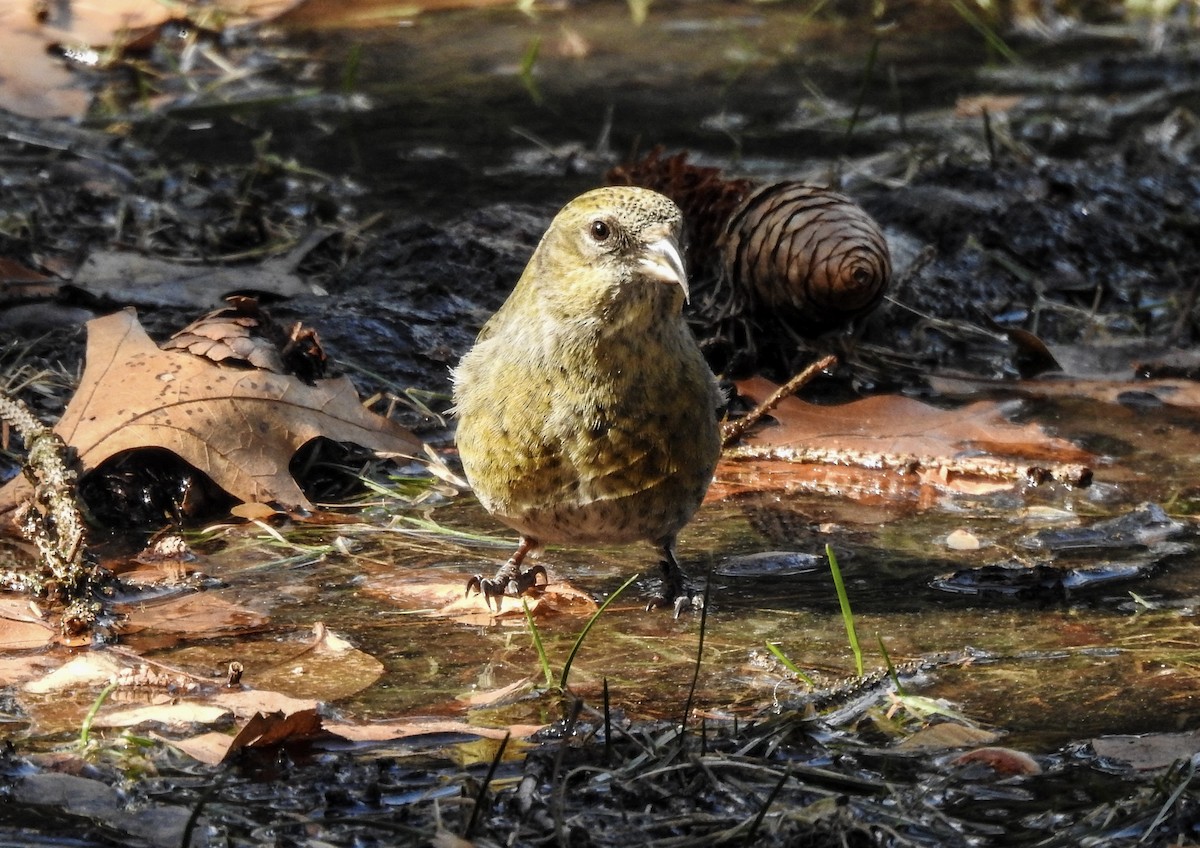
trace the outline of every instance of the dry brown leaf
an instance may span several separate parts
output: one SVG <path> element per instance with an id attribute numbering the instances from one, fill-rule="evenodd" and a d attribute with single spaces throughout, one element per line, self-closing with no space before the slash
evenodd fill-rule
<path id="1" fill-rule="evenodd" d="M 140 326 L 133 311 L 127 310 L 89 322 L 85 370 L 80 385 L 55 430 L 76 451 L 85 472 L 122 451 L 156 446 L 173 452 L 203 472 L 230 495 L 247 502 L 275 502 L 286 508 L 313 509 L 289 473 L 289 463 L 296 450 L 316 436 L 358 444 L 371 450 L 412 455 L 421 451 L 421 442 L 404 428 L 363 408 L 349 379 L 323 380 L 311 386 L 291 377 L 259 371 L 225 369 L 190 354 L 161 351 Z M 20 476 L 0 489 L 0 514 L 29 496 L 29 484 Z"/>
<path id="2" fill-rule="evenodd" d="M 185 739 L 172 739 L 163 737 L 157 734 L 151 733 L 151 737 L 170 744 L 194 759 L 207 765 L 214 766 L 221 763 L 228 752 L 232 738 L 229 734 L 212 731 Z"/>
<path id="3" fill-rule="evenodd" d="M 834 491 L 848 496 L 887 499 L 910 496 L 924 489 L 974 494 L 1005 490 L 1048 469 L 1074 483 L 1091 479 L 1087 467 L 1096 457 L 1068 441 L 1048 435 L 1037 424 L 1015 425 L 1004 419 L 1012 405 L 984 400 L 950 411 L 899 396 L 876 396 L 838 406 L 817 406 L 792 397 L 785 398 L 771 413 L 779 425 L 758 431 L 743 441 L 743 446 L 725 455 L 710 497 L 724 497 L 736 492 L 769 489 Z M 776 387 L 765 379 L 755 378 L 738 383 L 738 391 L 757 403 L 769 396 Z"/>
<path id="4" fill-rule="evenodd" d="M 56 633 L 51 625 L 35 615 L 30 606 L 29 601 L 15 598 L 0 598 L 0 650 L 27 650 L 45 647 L 54 641 Z"/>
<path id="5" fill-rule="evenodd" d="M 211 765 L 219 764 L 243 748 L 256 748 L 263 749 L 294 744 L 303 744 L 328 735 L 322 726 L 322 720 L 314 708 L 302 708 L 289 713 L 282 710 L 265 713 L 261 711 L 255 712 L 235 737 L 219 733 L 207 733 L 185 740 L 165 740 L 194 758 Z"/>
<path id="6" fill-rule="evenodd" d="M 276 747 L 292 743 L 309 741 L 323 734 L 322 720 L 315 709 L 309 708 L 286 714 L 281 711 L 266 714 L 259 712 L 252 716 L 230 744 L 230 753 L 242 748 L 261 748 Z"/>

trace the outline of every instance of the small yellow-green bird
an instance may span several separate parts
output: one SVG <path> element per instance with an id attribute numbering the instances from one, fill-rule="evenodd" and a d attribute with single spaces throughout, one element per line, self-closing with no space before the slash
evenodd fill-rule
<path id="1" fill-rule="evenodd" d="M 522 535 L 516 552 L 492 579 L 475 576 L 467 583 L 499 606 L 504 593 L 519 595 L 547 577 L 539 564 L 522 571 L 522 562 L 547 543 L 625 543 L 649 540 L 662 556 L 663 586 L 647 607 L 675 605 L 676 616 L 689 601 L 674 550 L 677 535 L 699 507 L 712 478 L 721 448 L 717 415 L 722 395 L 681 312 L 689 291 L 681 251 L 682 214 L 671 199 L 638 187 L 608 187 L 587 192 L 566 205 L 555 217 L 509 298 L 486 324 L 453 373 L 458 447 L 466 475 L 484 508 Z"/>

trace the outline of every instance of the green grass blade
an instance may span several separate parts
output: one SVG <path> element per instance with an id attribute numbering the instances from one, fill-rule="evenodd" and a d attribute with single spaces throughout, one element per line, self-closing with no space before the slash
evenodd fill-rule
<path id="1" fill-rule="evenodd" d="M 534 76 L 534 70 L 537 63 L 541 45 L 541 37 L 535 37 L 520 60 L 519 78 L 535 105 L 540 105 L 543 98 Z"/>
<path id="2" fill-rule="evenodd" d="M 561 673 L 559 683 L 560 688 L 565 690 L 567 686 L 569 671 L 585 637 L 607 607 L 627 588 L 639 578 L 641 574 L 635 574 L 605 600 L 587 622 L 579 634 L 568 656 Z"/>
<path id="3" fill-rule="evenodd" d="M 974 12 L 961 0 L 951 0 L 950 5 L 961 18 L 981 35 L 989 47 L 1012 64 L 1020 64 L 1021 60 L 1018 54 L 1004 42 L 1002 38 L 981 18 Z"/>
<path id="4" fill-rule="evenodd" d="M 544 673 L 547 688 L 553 687 L 553 676 L 543 642 L 540 636 L 540 632 L 533 618 L 526 599 L 522 598 L 522 604 L 526 620 L 530 629 L 534 646 L 538 655 L 540 664 Z"/>
<path id="5" fill-rule="evenodd" d="M 838 599 L 850 646 L 855 657 L 857 675 L 861 677 L 864 670 L 862 652 L 857 636 L 852 612 L 849 601 L 836 557 L 831 546 L 827 544 L 825 548 Z"/>
<path id="6" fill-rule="evenodd" d="M 114 682 L 107 685 L 100 693 L 93 703 L 82 721 L 79 738 L 79 743 L 80 747 L 86 747 L 90 740 L 90 733 L 94 720 L 100 709 L 107 699 L 118 685 Z"/>
<path id="7" fill-rule="evenodd" d="M 897 693 L 902 696 L 906 695 L 904 688 L 899 679 L 897 671 L 893 663 L 880 634 L 876 634 L 881 654 L 885 662 L 886 669 L 892 681 L 896 688 Z"/>
<path id="8" fill-rule="evenodd" d="M 848 123 L 845 138 L 850 139 L 858 122 L 867 91 L 872 80 L 880 43 L 878 36 L 873 41 L 868 54 L 863 74 L 863 80 L 858 92 L 850 119 Z"/>
<path id="9" fill-rule="evenodd" d="M 798 667 L 781 651 L 777 645 L 768 641 L 765 644 L 768 650 L 792 673 L 798 677 L 811 687 L 816 688 L 816 682 Z"/>

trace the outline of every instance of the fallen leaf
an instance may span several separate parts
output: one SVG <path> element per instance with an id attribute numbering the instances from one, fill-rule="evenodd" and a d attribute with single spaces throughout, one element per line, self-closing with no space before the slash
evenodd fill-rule
<path id="1" fill-rule="evenodd" d="M 1008 489 L 1051 476 L 1079 486 L 1091 481 L 1088 465 L 1096 458 L 1068 441 L 1050 436 L 1035 424 L 1015 425 L 1005 419 L 1015 404 L 981 401 L 956 409 L 942 409 L 904 397 L 880 395 L 837 406 L 812 405 L 793 397 L 784 398 L 770 414 L 779 424 L 756 431 L 723 457 L 710 498 L 722 498 L 738 492 L 769 489 L 830 491 L 850 497 L 885 499 L 917 495 L 926 489 L 979 495 Z M 758 403 L 767 398 L 777 387 L 761 377 L 738 382 L 739 393 Z"/>
<path id="2" fill-rule="evenodd" d="M 0 598 L 0 650 L 27 650 L 45 647 L 54 641 L 56 633 L 51 625 L 34 614 L 31 609 L 28 601 L 14 598 Z"/>
<path id="3" fill-rule="evenodd" d="M 999 776 L 1030 775 L 1040 774 L 1043 768 L 1031 755 L 1014 749 L 996 746 L 987 746 L 968 751 L 950 760 L 950 765 L 959 766 L 975 763 L 983 763 Z"/>
<path id="4" fill-rule="evenodd" d="M 245 632 L 259 628 L 267 622 L 267 617 L 250 609 L 233 603 L 211 592 L 201 592 L 165 600 L 115 605 L 113 609 L 127 615 L 123 628 L 126 632 L 149 630 L 168 633 L 185 633 L 211 635 L 231 632 Z"/>
<path id="5" fill-rule="evenodd" d="M 215 705 L 226 707 L 239 717 L 248 717 L 260 712 L 265 713 L 272 713 L 276 712 L 291 713 L 317 708 L 318 702 L 313 699 L 292 698 L 278 692 L 255 690 L 244 690 L 242 691 L 223 691 L 216 694 L 212 700 Z"/>
<path id="6" fill-rule="evenodd" d="M 93 651 L 75 657 L 63 665 L 38 680 L 28 682 L 22 687 L 25 692 L 41 695 L 107 685 L 122 670 L 123 664 L 103 652 Z"/>
<path id="7" fill-rule="evenodd" d="M 526 738 L 543 729 L 546 725 L 513 725 L 506 728 L 492 728 L 473 725 L 459 720 L 430 717 L 411 717 L 404 720 L 368 724 L 326 723 L 325 730 L 354 742 L 379 742 L 432 734 L 459 734 L 492 739 L 503 739 L 507 733 L 516 738 Z"/>
<path id="8" fill-rule="evenodd" d="M 476 691 L 465 697 L 466 703 L 473 708 L 491 707 L 514 702 L 524 695 L 534 690 L 532 683 L 528 678 L 524 678 L 497 689 L 492 689 L 484 691 Z"/>
<path id="9" fill-rule="evenodd" d="M 252 716 L 230 743 L 229 754 L 243 748 L 267 748 L 278 747 L 299 742 L 308 742 L 323 734 L 322 721 L 315 708 L 307 708 L 286 715 L 282 710 L 267 714 L 259 712 Z"/>
<path id="10" fill-rule="evenodd" d="M 293 271 L 294 261 L 289 257 L 272 258 L 257 265 L 215 265 L 176 262 L 127 251 L 105 251 L 91 253 L 72 279 L 74 285 L 95 295 L 105 297 L 122 304 L 151 307 L 171 306 L 180 307 L 211 308 L 222 305 L 226 296 L 233 292 L 263 292 L 288 297 L 306 294 L 323 294 L 322 290 L 306 283 Z"/>
<path id="11" fill-rule="evenodd" d="M 472 626 L 504 622 L 525 627 L 525 612 L 520 599 L 507 596 L 502 599 L 499 612 L 487 605 L 480 593 L 465 591 L 469 574 L 449 574 L 443 569 L 419 568 L 402 568 L 391 566 L 386 571 L 370 575 L 362 588 L 376 595 L 382 595 L 408 608 L 419 609 Z M 541 620 L 561 614 L 584 617 L 594 614 L 598 606 L 593 597 L 551 573 L 549 582 L 539 594 L 528 593 L 523 598 L 535 619 Z"/>
<path id="12" fill-rule="evenodd" d="M 332 701 L 348 697 L 371 686 L 383 675 L 384 666 L 378 659 L 358 649 L 328 629 L 320 622 L 314 625 L 314 640 L 302 649 L 275 661 L 265 667 L 254 659 L 253 646 L 246 645 L 238 655 L 245 668 L 246 679 L 258 687 L 296 696 Z"/>
<path id="13" fill-rule="evenodd" d="M 313 509 L 288 470 L 294 451 L 318 435 L 389 453 L 415 455 L 421 451 L 421 442 L 404 428 L 363 408 L 349 379 L 322 380 L 310 386 L 295 378 L 268 372 L 226 369 L 191 354 L 159 350 L 143 330 L 131 309 L 89 322 L 85 371 L 81 383 L 55 430 L 74 449 L 85 472 L 126 450 L 156 446 L 173 452 L 204 473 L 230 495 L 247 502 L 276 502 L 286 508 Z M 29 494 L 29 484 L 19 476 L 0 489 L 0 513 L 7 512 Z"/>
<path id="14" fill-rule="evenodd" d="M 7 657 L 0 657 L 0 685 L 7 686 L 12 686 L 44 675 L 57 664 L 58 660 L 44 654 L 38 653 Z"/>
<path id="15" fill-rule="evenodd" d="M 1091 741 L 1091 747 L 1098 756 L 1127 763 L 1136 770 L 1152 770 L 1166 768 L 1181 760 L 1188 759 L 1200 751 L 1200 730 L 1174 733 L 1158 733 L 1142 735 L 1118 735 L 1098 737 Z"/>
<path id="16" fill-rule="evenodd" d="M 998 735 L 994 732 L 949 721 L 944 721 L 923 728 L 900 742 L 896 747 L 900 750 L 911 751 L 937 751 L 989 743 L 997 739 Z"/>
<path id="17" fill-rule="evenodd" d="M 213 724 L 230 715 L 229 711 L 219 706 L 189 702 L 178 702 L 158 705 L 151 705 L 102 713 L 93 719 L 93 726 L 113 728 L 118 727 L 132 727 L 149 723 L 154 723 L 172 726 L 183 726 L 191 724 Z"/>
<path id="18" fill-rule="evenodd" d="M 232 738 L 229 734 L 213 731 L 184 739 L 171 739 L 152 733 L 150 736 L 173 746 L 199 762 L 212 766 L 220 764 L 228 752 Z"/>

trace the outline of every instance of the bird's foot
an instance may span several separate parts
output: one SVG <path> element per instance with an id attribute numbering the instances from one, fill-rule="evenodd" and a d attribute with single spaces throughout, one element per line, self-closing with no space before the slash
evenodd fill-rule
<path id="1" fill-rule="evenodd" d="M 673 616 L 676 620 L 686 611 L 698 612 L 704 609 L 704 597 L 702 593 L 681 589 L 681 591 L 673 597 L 663 594 L 656 594 L 648 603 L 646 609 L 648 611 L 659 608 L 673 607 Z"/>
<path id="2" fill-rule="evenodd" d="M 484 597 L 488 608 L 492 609 L 492 599 L 495 598 L 495 612 L 500 612 L 503 597 L 507 594 L 516 597 L 538 587 L 545 587 L 548 583 L 548 576 L 544 567 L 539 564 L 522 571 L 519 564 L 510 561 L 500 568 L 492 578 L 485 578 L 479 573 L 468 579 L 465 595 L 469 595 L 472 589 L 479 591 Z"/>
<path id="3" fill-rule="evenodd" d="M 704 593 L 697 593 L 689 584 L 669 548 L 665 557 L 660 564 L 663 572 L 663 581 L 659 592 L 651 598 L 647 605 L 646 610 L 668 607 L 673 608 L 674 618 L 678 619 L 685 610 L 698 611 L 702 610 L 704 605 Z"/>

